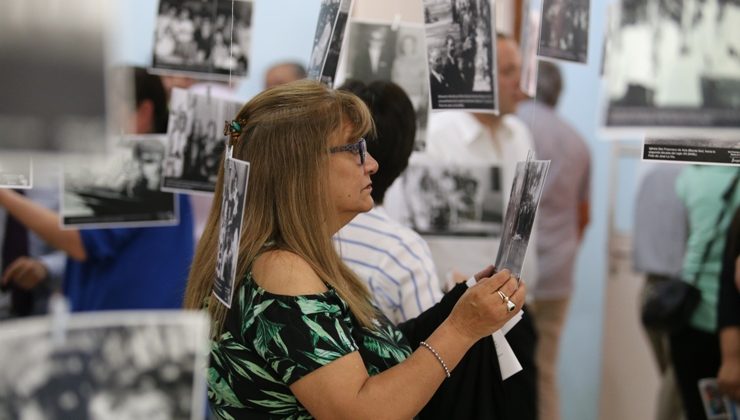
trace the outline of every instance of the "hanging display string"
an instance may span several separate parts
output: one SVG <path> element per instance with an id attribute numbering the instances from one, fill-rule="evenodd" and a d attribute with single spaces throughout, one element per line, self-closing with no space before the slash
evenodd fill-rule
<path id="1" fill-rule="evenodd" d="M 233 54 L 233 47 L 234 25 L 234 10 L 235 0 L 232 0 L 231 5 L 231 25 L 230 32 L 231 32 L 230 36 L 229 57 L 229 88 L 232 89 L 232 70 L 234 61 Z"/>

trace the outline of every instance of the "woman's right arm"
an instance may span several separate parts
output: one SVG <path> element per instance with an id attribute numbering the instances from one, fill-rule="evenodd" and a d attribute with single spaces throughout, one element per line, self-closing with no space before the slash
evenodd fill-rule
<path id="1" fill-rule="evenodd" d="M 412 418 L 423 408 L 446 377 L 446 373 L 437 357 L 428 349 L 419 347 L 411 356 L 401 363 L 375 376 L 369 376 L 359 352 L 352 352 L 310 373 L 290 385 L 290 389 L 315 418 L 389 419 L 393 418 L 406 419 Z M 526 290 L 524 286 L 517 288 L 517 280 L 510 276 L 507 270 L 482 280 L 463 294 L 449 315 L 425 341 L 434 348 L 449 370 L 453 370 L 470 347 L 481 338 L 489 335 L 498 329 L 517 312 L 507 312 L 506 306 L 496 292 L 499 288 L 508 295 L 519 309 L 523 305 Z"/>

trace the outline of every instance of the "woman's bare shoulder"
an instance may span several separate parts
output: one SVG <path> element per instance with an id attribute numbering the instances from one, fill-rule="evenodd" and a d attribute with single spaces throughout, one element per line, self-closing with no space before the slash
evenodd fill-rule
<path id="1" fill-rule="evenodd" d="M 322 293 L 328 290 L 326 286 L 306 260 L 293 252 L 281 250 L 271 250 L 263 253 L 257 258 L 252 268 L 252 276 L 259 286 L 268 292 L 273 294 L 295 296 Z"/>

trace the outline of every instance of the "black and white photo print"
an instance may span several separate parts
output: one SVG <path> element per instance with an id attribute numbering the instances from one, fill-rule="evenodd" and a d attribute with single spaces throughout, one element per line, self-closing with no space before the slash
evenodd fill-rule
<path id="1" fill-rule="evenodd" d="M 207 95 L 198 94 L 179 89 L 172 89 L 167 138 L 168 143 L 162 167 L 162 191 L 177 192 L 196 192 L 213 193 L 227 138 L 223 133 L 223 122 L 232 118 L 241 107 L 241 103 L 222 99 Z"/>
<path id="2" fill-rule="evenodd" d="M 219 244 L 216 266 L 216 279 L 214 284 L 213 293 L 226 307 L 230 308 L 233 296 L 239 250 L 239 243 L 243 221 L 243 217 L 249 174 L 249 163 L 229 157 L 225 161 L 223 190 L 220 217 Z"/>
<path id="3" fill-rule="evenodd" d="M 109 312 L 69 315 L 64 326 L 57 326 L 49 316 L 2 322 L 0 329 L 0 419 L 75 420 L 119 419 L 124 420 L 203 419 L 205 415 L 206 385 L 205 372 L 209 348 L 209 321 L 206 315 L 193 311 Z"/>
<path id="4" fill-rule="evenodd" d="M 720 131 L 729 131 L 740 127 L 740 38 L 737 31 L 740 26 L 740 4 L 732 1 L 664 0 L 623 0 L 615 18 L 618 23 L 609 40 L 605 67 L 608 84 L 608 103 L 605 115 L 605 126 L 612 131 L 619 132 L 629 129 L 653 136 L 665 136 L 665 128 L 679 128 L 682 135 L 687 135 L 685 129 L 694 129 L 690 135 L 706 136 L 706 130 L 713 130 L 713 135 Z"/>
<path id="5" fill-rule="evenodd" d="M 160 173 L 165 150 L 165 137 L 161 135 L 149 135 L 145 136 L 128 136 L 121 138 L 119 144 L 106 155 L 83 159 L 65 159 L 62 186 L 62 225 L 66 227 L 73 226 L 77 228 L 132 227 L 174 225 L 179 222 L 178 217 L 177 198 L 174 194 L 160 191 Z"/>
<path id="6" fill-rule="evenodd" d="M 733 140 L 679 137 L 671 138 L 657 138 L 649 137 L 644 140 L 643 151 L 643 160 L 683 163 L 724 165 L 740 165 L 740 137 Z"/>
<path id="7" fill-rule="evenodd" d="M 339 60 L 344 42 L 346 30 L 349 22 L 349 17 L 352 5 L 352 0 L 341 0 L 338 13 L 324 61 L 321 68 L 318 79 L 324 84 L 330 87 L 334 87 Z M 309 77 L 315 76 L 315 73 L 309 73 Z M 312 67 L 309 71 L 316 71 Z"/>
<path id="8" fill-rule="evenodd" d="M 589 16 L 589 0 L 542 0 L 541 24 L 538 54 L 541 56 L 583 63 L 587 63 Z"/>
<path id="9" fill-rule="evenodd" d="M 79 0 L 61 3 L 56 0 L 39 0 L 32 2 L 21 0 L 5 0 L 0 3 L 0 54 L 2 61 L 0 68 L 0 150 L 15 151 L 92 153 L 105 151 L 108 118 L 106 103 L 105 31 L 108 26 L 109 3 L 95 0 Z"/>
<path id="10" fill-rule="evenodd" d="M 312 49 L 307 68 L 307 79 L 322 81 L 323 71 L 332 41 L 332 36 L 339 20 L 340 9 L 344 0 L 321 0 L 321 2 Z"/>
<path id="11" fill-rule="evenodd" d="M 346 70 L 347 79 L 359 80 L 368 83 L 378 80 L 392 81 L 400 86 L 407 94 L 415 110 L 417 127 L 414 150 L 421 151 L 425 149 L 425 140 L 429 109 L 428 74 L 425 47 L 425 34 L 423 25 L 403 23 L 396 24 L 354 20 L 350 24 Z"/>
<path id="12" fill-rule="evenodd" d="M 522 59 L 520 83 L 520 88 L 528 97 L 533 98 L 536 96 L 536 90 L 538 66 L 537 50 L 539 45 L 541 16 L 541 0 L 524 0 L 523 15 L 520 38 L 521 40 L 520 51 Z"/>
<path id="13" fill-rule="evenodd" d="M 542 191 L 551 161 L 533 160 L 528 160 L 524 162 L 518 162 L 509 200 L 504 220 L 502 237 L 495 262 L 495 267 L 500 270 L 507 269 L 516 277 L 520 277 L 527 249 Z"/>
<path id="14" fill-rule="evenodd" d="M 427 164 L 410 164 L 400 179 L 402 187 L 408 220 L 403 223 L 424 235 L 451 236 L 499 236 L 501 231 L 503 210 L 503 198 L 500 181 L 500 168 L 488 166 L 470 166 Z"/>
<path id="15" fill-rule="evenodd" d="M 224 79 L 230 77 L 246 77 L 249 69 L 250 45 L 253 5 L 252 0 L 173 0 L 160 0 L 157 15 L 153 51 L 153 70 L 157 72 L 170 73 L 197 73 L 192 76 L 203 79 Z"/>
<path id="16" fill-rule="evenodd" d="M 27 154 L 19 154 L 4 152 L 0 155 L 0 188 L 27 189 L 33 187 L 33 168 L 31 155 Z"/>
<path id="17" fill-rule="evenodd" d="M 423 0 L 431 103 L 433 109 L 462 109 L 471 111 L 496 113 L 498 108 L 496 91 L 495 34 L 493 30 L 493 9 L 490 0 Z"/>

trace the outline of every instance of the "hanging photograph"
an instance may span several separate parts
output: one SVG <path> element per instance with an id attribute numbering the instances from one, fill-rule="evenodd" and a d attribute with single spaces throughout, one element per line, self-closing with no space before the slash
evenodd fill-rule
<path id="1" fill-rule="evenodd" d="M 721 140 L 701 138 L 655 138 L 649 137 L 644 140 L 643 151 L 643 160 L 647 160 L 682 163 L 740 165 L 740 139 L 730 140 Z"/>
<path id="2" fill-rule="evenodd" d="M 213 290 L 214 294 L 226 307 L 230 308 L 233 296 L 239 252 L 239 242 L 242 228 L 244 208 L 249 174 L 249 163 L 229 157 L 225 161 L 223 191 L 220 218 L 219 243 L 216 266 L 216 276 Z"/>
<path id="3" fill-rule="evenodd" d="M 492 27 L 493 21 L 493 12 L 490 0 L 423 0 L 426 42 L 429 70 L 430 93 L 432 109 L 452 109 L 496 113 L 498 108 L 496 91 L 495 34 Z"/>
<path id="4" fill-rule="evenodd" d="M 25 189 L 33 188 L 33 169 L 31 156 L 27 154 L 17 154 L 5 152 L 0 152 L 0 188 Z"/>
<path id="5" fill-rule="evenodd" d="M 520 51 L 522 59 L 520 83 L 520 89 L 529 97 L 533 99 L 536 95 L 537 76 L 538 66 L 537 50 L 539 45 L 541 14 L 541 0 L 525 0 L 523 8 L 524 15 L 522 22 L 520 39 L 521 39 Z"/>
<path id="6" fill-rule="evenodd" d="M 2 0 L 0 4 L 0 54 L 2 60 L 0 67 L 0 151 L 30 151 L 51 153 L 62 152 L 87 153 L 106 151 L 107 117 L 104 33 L 108 26 L 109 3 L 96 0 L 70 0 L 61 5 L 58 0 L 39 0 L 32 2 L 21 0 Z"/>
<path id="7" fill-rule="evenodd" d="M 153 71 L 160 73 L 193 73 L 193 77 L 204 79 L 227 79 L 231 77 L 246 77 L 249 69 L 250 45 L 253 5 L 252 0 L 160 0 L 156 19 L 153 52 Z"/>
<path id="8" fill-rule="evenodd" d="M 740 5 L 736 2 L 686 2 L 675 0 L 652 2 L 624 0 L 615 17 L 618 25 L 609 41 L 606 68 L 608 87 L 608 104 L 605 115 L 605 126 L 617 132 L 627 129 L 663 137 L 666 127 L 685 135 L 685 129 L 694 128 L 696 133 L 713 130 L 713 137 L 717 132 L 740 128 L 740 37 L 736 34 L 740 24 Z"/>
<path id="9" fill-rule="evenodd" d="M 541 56 L 583 63 L 587 63 L 589 18 L 589 0 L 542 0 L 542 12 L 538 54 Z"/>
<path id="10" fill-rule="evenodd" d="M 518 162 L 503 225 L 503 232 L 495 263 L 496 269 L 509 269 L 514 277 L 520 277 L 537 210 L 551 161 L 533 160 L 528 160 L 524 162 Z"/>
<path id="11" fill-rule="evenodd" d="M 307 79 L 317 80 L 329 87 L 333 86 L 341 50 L 352 4 L 352 0 L 322 0 L 319 13 L 312 49 L 307 68 Z"/>
<path id="12" fill-rule="evenodd" d="M 206 388 L 205 370 L 209 349 L 209 317 L 195 311 L 111 312 L 69 315 L 64 324 L 56 327 L 51 317 L 37 317 L 0 323 L 0 419 L 77 420 L 116 419 L 204 419 Z"/>
<path id="13" fill-rule="evenodd" d="M 177 199 L 174 194 L 160 191 L 160 174 L 162 162 L 165 152 L 165 137 L 161 134 L 147 136 L 129 136 L 121 138 L 118 145 L 106 155 L 88 158 L 83 161 L 71 159 L 65 161 L 63 174 L 61 208 L 62 223 L 63 227 L 90 228 L 133 227 L 175 225 L 179 222 L 178 217 Z"/>
<path id="14" fill-rule="evenodd" d="M 407 94 L 415 110 L 417 127 L 414 151 L 424 151 L 429 107 L 428 74 L 425 47 L 425 34 L 423 25 L 402 23 L 396 24 L 353 20 L 350 26 L 349 43 L 346 68 L 346 78 L 362 81 L 368 83 L 377 80 L 391 81 L 399 85 Z"/>
<path id="15" fill-rule="evenodd" d="M 503 209 L 503 198 L 500 179 L 500 168 L 488 166 L 470 166 L 427 164 L 410 164 L 399 181 L 402 187 L 407 220 L 403 223 L 424 235 L 451 236 L 474 236 L 478 237 L 497 236 L 501 233 Z"/>
<path id="16" fill-rule="evenodd" d="M 210 193 L 214 191 L 219 168 L 227 138 L 223 133 L 223 122 L 232 118 L 241 108 L 242 103 L 221 99 L 208 95 L 196 94 L 178 88 L 172 90 L 168 127 L 166 151 L 162 166 L 162 191 L 177 192 L 199 192 Z"/>

